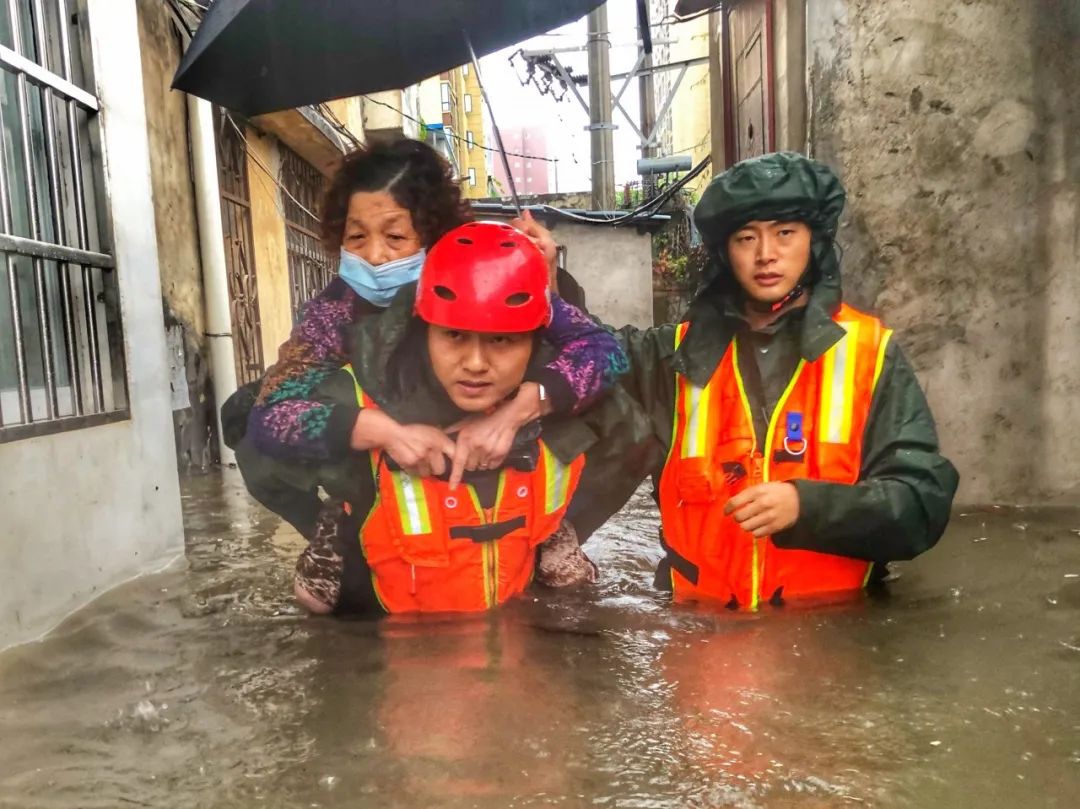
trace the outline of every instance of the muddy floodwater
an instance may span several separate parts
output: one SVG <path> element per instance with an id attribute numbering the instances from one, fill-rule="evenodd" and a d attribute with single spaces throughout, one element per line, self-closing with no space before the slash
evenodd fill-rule
<path id="1" fill-rule="evenodd" d="M 0 808 L 38 807 L 620 807 L 1076 807 L 1080 800 L 1080 511 L 984 509 L 957 516 L 937 549 L 900 569 L 887 597 L 818 609 L 768 608 L 753 616 L 673 607 L 651 588 L 657 520 L 649 500 L 639 496 L 586 547 L 603 571 L 595 590 L 535 594 L 493 615 L 461 620 L 373 622 L 307 618 L 290 603 L 291 566 L 303 540 L 247 498 L 235 472 L 186 480 L 187 563 L 113 591 L 64 623 L 48 639 L 0 654 Z"/>

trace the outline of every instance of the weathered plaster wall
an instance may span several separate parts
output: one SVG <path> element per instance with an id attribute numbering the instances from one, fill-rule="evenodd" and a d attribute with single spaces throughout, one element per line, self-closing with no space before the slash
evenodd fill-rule
<path id="1" fill-rule="evenodd" d="M 160 567 L 183 552 L 183 531 L 176 463 L 171 440 L 170 403 L 151 180 L 145 101 L 141 84 L 130 80 L 140 69 L 135 0 L 88 0 L 85 6 L 93 45 L 93 69 L 102 110 L 102 151 L 124 330 L 124 352 L 131 416 L 129 420 L 0 445 L 0 573 L 0 648 L 36 637 L 100 593 L 133 576 Z"/>
<path id="2" fill-rule="evenodd" d="M 709 71 L 710 99 L 710 137 L 712 162 L 710 167 L 713 175 L 723 170 L 726 151 L 726 142 L 723 82 L 724 80 L 722 43 L 723 27 L 720 13 L 709 14 L 708 67 Z"/>
<path id="3" fill-rule="evenodd" d="M 402 90 L 391 90 L 371 94 L 363 102 L 363 127 L 367 133 L 401 132 L 405 124 L 401 114 L 397 111 L 402 109 Z M 440 118 L 430 118 L 431 122 L 438 122 Z"/>
<path id="4" fill-rule="evenodd" d="M 689 68 L 673 99 L 670 112 L 671 154 L 691 155 L 694 166 L 712 153 L 711 118 L 711 90 L 709 64 L 703 63 Z M 692 21 L 673 26 L 669 29 L 676 40 L 670 47 L 668 61 L 675 62 L 709 56 L 709 18 L 704 16 Z M 712 178 L 712 168 L 708 167 L 698 178 L 688 185 L 688 190 L 699 196 Z M 656 100 L 656 111 L 659 115 L 664 98 Z M 679 71 L 672 71 L 671 76 L 676 77 Z"/>
<path id="5" fill-rule="evenodd" d="M 805 77 L 806 71 L 805 26 L 806 0 L 775 0 L 773 7 L 773 41 L 772 45 L 774 65 L 773 91 L 775 95 L 776 149 L 801 151 L 805 148 L 806 136 L 806 120 Z"/>
<path id="6" fill-rule="evenodd" d="M 262 134 L 249 126 L 246 135 L 249 147 L 248 170 L 255 269 L 259 293 L 259 307 L 264 364 L 268 367 L 276 361 L 278 348 L 288 337 L 292 327 L 291 290 L 281 192 L 277 182 L 281 175 L 281 158 L 276 139 Z"/>
<path id="7" fill-rule="evenodd" d="M 363 101 L 362 97 L 352 97 L 327 102 L 327 105 L 333 113 L 356 138 L 363 140 L 364 135 L 363 120 L 364 116 Z"/>
<path id="8" fill-rule="evenodd" d="M 652 236 L 632 228 L 617 228 L 561 222 L 554 223 L 554 239 L 567 247 L 567 268 L 584 289 L 589 310 L 606 323 L 617 327 L 629 324 L 640 327 L 650 327 L 653 323 L 652 257 Z"/>
<path id="9" fill-rule="evenodd" d="M 931 399 L 945 450 L 962 472 L 961 501 L 1031 501 L 1064 494 L 1080 485 L 1080 430 L 1076 426 L 1080 363 L 1074 347 L 1080 342 L 1080 110 L 1074 89 L 1080 85 L 1080 4 L 1066 0 L 1023 3 L 1001 0 L 825 0 L 807 5 L 811 143 L 814 155 L 838 167 L 850 192 L 842 238 L 848 298 L 879 313 L 895 328 Z"/>
<path id="10" fill-rule="evenodd" d="M 167 326 L 178 326 L 183 336 L 183 354 L 190 407 L 177 410 L 173 414 L 178 464 L 182 470 L 191 467 L 205 468 L 210 462 L 212 411 L 213 406 L 206 341 L 201 266 L 193 187 L 190 169 L 186 96 L 170 90 L 171 80 L 180 59 L 181 47 L 166 5 L 158 0 L 137 0 L 140 50 L 146 111 L 158 252 L 161 270 L 162 306 Z"/>

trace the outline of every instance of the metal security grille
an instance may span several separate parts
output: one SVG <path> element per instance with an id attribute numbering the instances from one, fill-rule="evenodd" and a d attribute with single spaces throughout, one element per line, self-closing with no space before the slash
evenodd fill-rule
<path id="1" fill-rule="evenodd" d="M 317 232 L 319 221 L 315 216 L 323 182 L 322 174 L 293 151 L 282 144 L 281 183 L 285 191 L 282 195 L 286 226 L 286 240 L 291 289 L 291 301 L 294 320 L 299 320 L 300 310 L 303 304 L 320 293 L 333 278 L 336 271 L 336 258 L 325 249 Z"/>
<path id="2" fill-rule="evenodd" d="M 237 378 L 241 385 L 258 379 L 264 371 L 257 282 L 255 271 L 246 145 L 231 118 L 216 113 L 217 149 L 224 243 L 226 259 Z"/>
<path id="3" fill-rule="evenodd" d="M 0 263 L 4 282 L 0 286 L 0 442 L 126 418 L 127 407 L 115 264 L 107 249 L 109 233 L 99 156 L 98 99 L 85 88 L 94 86 L 82 57 L 89 40 L 83 29 L 85 14 L 72 15 L 69 0 L 0 0 Z"/>

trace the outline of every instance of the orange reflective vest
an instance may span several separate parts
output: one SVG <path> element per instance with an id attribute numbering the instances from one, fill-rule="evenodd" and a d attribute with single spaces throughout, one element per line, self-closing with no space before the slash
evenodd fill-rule
<path id="1" fill-rule="evenodd" d="M 744 489 L 761 482 L 806 479 L 852 484 L 859 479 L 864 431 L 890 332 L 875 318 L 843 305 L 833 318 L 847 333 L 815 362 L 801 361 L 772 414 L 763 448 L 757 445 L 749 401 L 737 358 L 737 342 L 733 339 L 711 380 L 702 388 L 678 374 L 672 446 L 661 477 L 659 493 L 664 539 L 677 599 L 712 599 L 754 610 L 762 600 L 813 596 L 861 589 L 869 579 L 870 563 L 852 558 L 776 547 L 769 537 L 756 539 L 722 511 L 730 498 Z M 676 347 L 682 341 L 689 324 L 681 324 L 676 332 Z"/>
<path id="2" fill-rule="evenodd" d="M 559 527 L 585 464 L 584 454 L 564 465 L 541 440 L 537 468 L 529 473 L 506 468 L 500 471 L 494 506 L 483 509 L 473 487 L 464 483 L 451 492 L 446 482 L 433 478 L 419 478 L 388 468 L 379 450 L 370 452 L 378 496 L 360 531 L 361 548 L 372 571 L 374 589 L 383 607 L 390 613 L 479 611 L 492 608 L 523 592 L 533 576 L 536 548 Z M 377 406 L 356 383 L 356 394 L 361 407 Z M 345 368 L 357 381 L 350 366 Z"/>

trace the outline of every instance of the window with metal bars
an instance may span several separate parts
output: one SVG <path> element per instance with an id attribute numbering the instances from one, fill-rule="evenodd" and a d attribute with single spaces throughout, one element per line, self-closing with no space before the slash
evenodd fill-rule
<path id="1" fill-rule="evenodd" d="M 216 142 L 222 217 L 222 233 L 224 243 L 237 380 L 242 385 L 260 378 L 265 370 L 262 346 L 260 306 L 253 237 L 247 146 L 245 137 L 233 119 L 215 107 Z"/>
<path id="2" fill-rule="evenodd" d="M 122 419 L 128 415 L 115 262 L 109 253 L 110 233 L 99 151 L 98 106 L 87 61 L 89 39 L 77 0 L 0 0 L 0 267 L 4 272 L 0 291 L 0 442 Z"/>
<path id="3" fill-rule="evenodd" d="M 298 322 L 302 305 L 319 294 L 334 277 L 337 267 L 336 257 L 326 250 L 319 235 L 318 206 L 324 180 L 319 171 L 282 143 L 281 182 L 286 231 L 286 241 L 291 291 L 291 301 L 294 320 Z"/>

